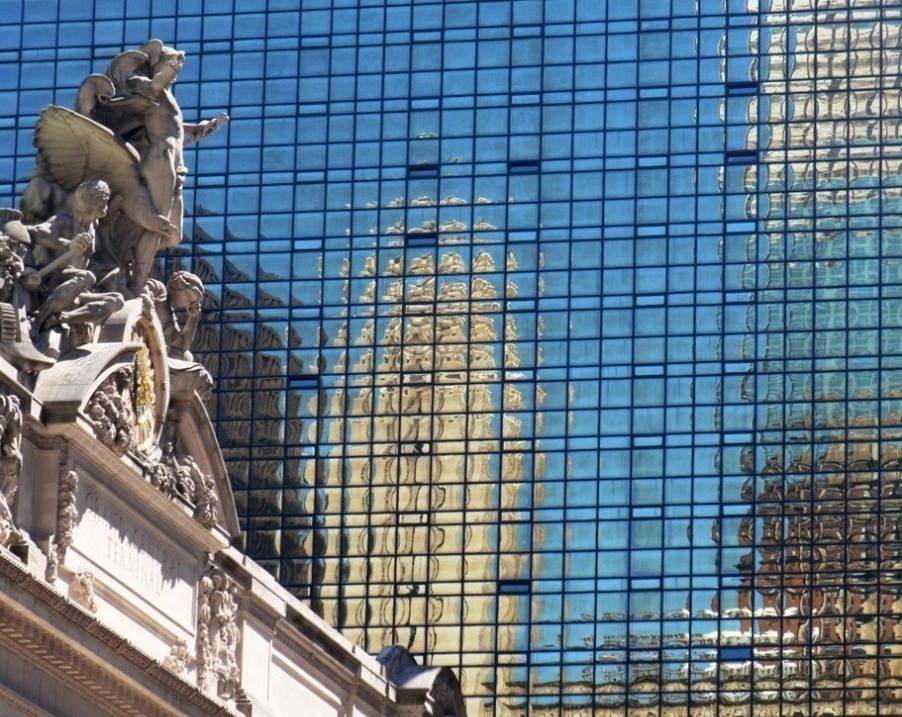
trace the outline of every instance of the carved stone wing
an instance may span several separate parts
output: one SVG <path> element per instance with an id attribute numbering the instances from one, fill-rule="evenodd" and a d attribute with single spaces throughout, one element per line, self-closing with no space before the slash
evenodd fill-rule
<path id="1" fill-rule="evenodd" d="M 43 110 L 36 126 L 34 143 L 41 153 L 54 180 L 70 193 L 86 178 L 101 178 L 109 184 L 113 192 L 123 197 L 124 211 L 138 224 L 151 231 L 160 231 L 161 223 L 150 196 L 140 176 L 140 157 L 134 148 L 116 136 L 106 127 L 78 113 L 63 107 L 51 105 Z"/>

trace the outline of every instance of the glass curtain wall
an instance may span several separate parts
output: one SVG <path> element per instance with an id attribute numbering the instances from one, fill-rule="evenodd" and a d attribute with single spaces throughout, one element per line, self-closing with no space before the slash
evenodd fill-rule
<path id="1" fill-rule="evenodd" d="M 416 2 L 409 0 L 184 0 L 65 2 L 0 3 L 0 202 L 11 206 L 32 169 L 31 127 L 43 104 L 73 104 L 75 84 L 121 50 L 158 36 L 190 55 L 176 91 L 188 119 L 229 111 L 230 128 L 188 151 L 186 240 L 160 270 L 191 269 L 205 280 L 208 304 L 194 352 L 217 378 L 212 412 L 238 501 L 244 549 L 366 650 L 397 643 L 459 671 L 471 715 L 774 716 L 902 714 L 902 650 L 899 522 L 902 371 L 902 273 L 899 3 L 875 0 L 535 0 Z"/>

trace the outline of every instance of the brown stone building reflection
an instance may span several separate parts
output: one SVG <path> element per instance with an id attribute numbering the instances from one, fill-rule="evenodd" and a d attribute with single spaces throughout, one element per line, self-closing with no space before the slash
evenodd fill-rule
<path id="1" fill-rule="evenodd" d="M 902 606 L 902 546 L 899 542 L 902 478 L 898 444 L 880 449 L 878 443 L 862 442 L 827 446 L 814 463 L 806 456 L 784 467 L 776 460 L 769 461 L 760 475 L 748 478 L 744 492 L 754 507 L 742 526 L 741 543 L 750 549 L 741 563 L 746 583 L 739 596 L 743 630 L 756 642 L 770 642 L 767 648 L 755 647 L 749 687 L 756 696 L 767 680 L 784 693 L 784 703 L 794 694 L 804 715 L 810 704 L 817 714 L 872 714 L 877 704 L 889 715 L 902 708 L 902 635 L 897 618 Z M 771 680 L 754 679 L 768 674 Z"/>

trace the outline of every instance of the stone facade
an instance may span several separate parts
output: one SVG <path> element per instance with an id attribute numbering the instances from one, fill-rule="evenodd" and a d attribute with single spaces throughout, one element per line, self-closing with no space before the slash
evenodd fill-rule
<path id="1" fill-rule="evenodd" d="M 0 713 L 12 717 L 99 715 L 165 717 L 204 715 L 464 715 L 458 680 L 448 669 L 419 667 L 402 647 L 391 648 L 375 659 L 351 645 L 252 561 L 229 547 L 239 530 L 234 501 L 204 401 L 210 389 L 210 376 L 191 358 L 190 345 L 204 295 L 199 278 L 181 271 L 166 284 L 150 278 L 157 252 L 181 239 L 182 146 L 220 128 L 228 117 L 186 124 L 170 87 L 186 58 L 155 40 L 113 59 L 105 73 L 88 76 L 78 92 L 77 111 L 50 105 L 36 124 L 37 165 L 20 210 L 0 210 L 0 300 L 3 318 L 0 357 Z"/>

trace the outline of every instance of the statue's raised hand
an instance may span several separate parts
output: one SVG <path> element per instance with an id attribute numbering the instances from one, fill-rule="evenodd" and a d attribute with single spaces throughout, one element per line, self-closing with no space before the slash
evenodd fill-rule
<path id="1" fill-rule="evenodd" d="M 211 119 L 202 121 L 196 124 L 188 123 L 184 123 L 184 145 L 189 145 L 206 137 L 222 128 L 230 120 L 229 115 L 224 112 Z"/>
<path id="2" fill-rule="evenodd" d="M 83 256 L 93 253 L 94 244 L 93 237 L 86 231 L 75 236 L 69 243 L 68 250 L 78 255 Z"/>

